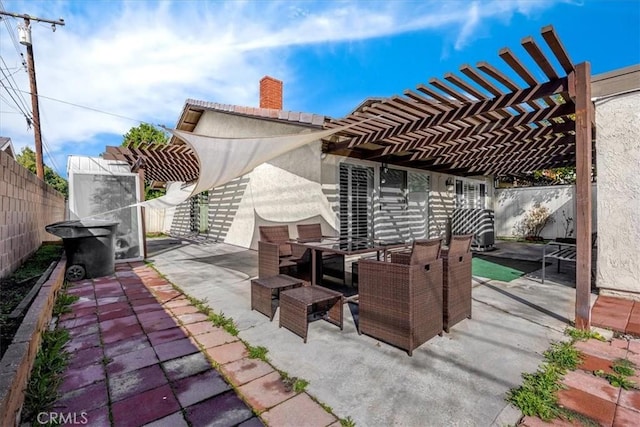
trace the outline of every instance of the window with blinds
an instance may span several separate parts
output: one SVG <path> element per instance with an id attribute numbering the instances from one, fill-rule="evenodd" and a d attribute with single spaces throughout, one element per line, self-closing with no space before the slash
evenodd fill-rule
<path id="1" fill-rule="evenodd" d="M 349 237 L 355 239 L 371 238 L 372 234 L 371 223 L 372 212 L 371 207 L 372 203 L 373 169 L 369 167 L 342 163 L 339 170 L 339 197 L 340 235 L 344 237 Z"/>
<path id="2" fill-rule="evenodd" d="M 456 180 L 456 208 L 473 209 L 484 209 L 486 204 L 486 185 L 483 183 L 479 183 L 468 181 Z"/>

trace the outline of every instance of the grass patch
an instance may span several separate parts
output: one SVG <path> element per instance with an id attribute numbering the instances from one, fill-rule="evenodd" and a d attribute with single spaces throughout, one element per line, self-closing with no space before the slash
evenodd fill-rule
<path id="1" fill-rule="evenodd" d="M 52 261 L 59 259 L 63 250 L 62 246 L 53 244 L 43 244 L 33 255 L 14 272 L 11 276 L 14 280 L 19 281 L 27 279 L 36 276 L 40 276 L 48 268 Z"/>
<path id="2" fill-rule="evenodd" d="M 602 335 L 595 331 L 589 330 L 583 330 L 570 327 L 567 327 L 564 332 L 567 336 L 571 337 L 572 342 L 581 341 L 585 341 L 589 339 L 596 339 L 602 341 L 607 341 Z"/>
<path id="3" fill-rule="evenodd" d="M 560 372 L 564 374 L 568 370 L 575 370 L 581 361 L 581 355 L 579 351 L 573 347 L 572 342 L 557 342 L 552 344 L 551 348 L 543 353 L 547 362 L 553 365 L 560 370 Z"/>
<path id="4" fill-rule="evenodd" d="M 267 355 L 268 351 L 265 347 L 261 346 L 254 347 L 254 346 L 247 345 L 247 348 L 249 355 L 248 357 L 254 359 L 259 359 L 265 362 L 267 362 Z"/>
<path id="5" fill-rule="evenodd" d="M 595 375 L 606 379 L 612 386 L 622 388 L 626 390 L 638 388 L 636 383 L 628 378 L 629 377 L 635 375 L 635 364 L 627 359 L 616 359 L 612 364 L 613 373 L 607 373 L 601 370 L 594 371 Z"/>
<path id="6" fill-rule="evenodd" d="M 58 297 L 55 302 L 53 309 L 53 316 L 59 316 L 63 314 L 71 311 L 70 306 L 72 304 L 79 300 L 79 297 L 76 295 L 67 294 L 64 290 L 58 295 Z"/>
<path id="7" fill-rule="evenodd" d="M 207 299 L 201 300 L 183 293 L 177 286 L 172 285 L 178 290 L 187 298 L 192 305 L 198 309 L 198 311 L 208 316 L 208 318 L 216 327 L 222 327 L 226 331 L 233 336 L 237 336 L 239 332 L 232 318 L 225 316 L 223 312 L 218 313 L 214 312 L 207 304 Z"/>
<path id="8" fill-rule="evenodd" d="M 63 349 L 64 345 L 69 341 L 69 334 L 67 330 L 61 329 L 57 329 L 53 331 L 46 331 L 43 333 L 41 346 L 37 354 L 31 374 L 25 393 L 24 414 L 22 418 L 31 421 L 35 426 L 37 421 L 35 418 L 39 412 L 46 412 L 50 409 L 57 398 L 57 390 L 62 378 L 62 374 L 67 366 L 70 354 Z"/>
<path id="9" fill-rule="evenodd" d="M 146 238 L 155 238 L 164 237 L 168 237 L 165 233 L 161 232 L 149 232 L 145 234 Z"/>
<path id="10" fill-rule="evenodd" d="M 524 415 L 538 417 L 544 421 L 560 418 L 568 420 L 577 420 L 584 425 L 598 425 L 594 421 L 585 416 L 560 407 L 557 398 L 557 392 L 564 387 L 561 382 L 563 376 L 567 371 L 576 369 L 580 363 L 582 358 L 581 352 L 573 346 L 575 342 L 591 339 L 606 341 L 599 333 L 589 330 L 581 330 L 573 328 L 566 328 L 564 334 L 571 338 L 570 342 L 554 342 L 549 349 L 543 353 L 545 361 L 535 373 L 522 373 L 523 383 L 520 387 L 510 390 L 507 395 L 507 400 L 521 410 Z M 635 388 L 635 383 L 627 378 L 635 374 L 633 362 L 623 359 L 617 359 L 612 366 L 614 373 L 606 373 L 602 371 L 594 371 L 595 375 L 606 378 L 612 385 L 626 389 Z"/>
<path id="11" fill-rule="evenodd" d="M 308 381 L 297 377 L 290 377 L 286 372 L 280 371 L 281 376 L 284 384 L 285 391 L 288 392 L 293 390 L 296 393 L 304 392 L 309 383 Z"/>
<path id="12" fill-rule="evenodd" d="M 339 420 L 342 427 L 355 427 L 356 425 L 354 421 L 352 420 L 350 416 L 347 417 Z"/>
<path id="13" fill-rule="evenodd" d="M 574 415 L 568 411 L 558 406 L 557 391 L 563 388 L 561 381 L 564 374 L 569 370 L 575 370 L 580 363 L 581 355 L 579 351 L 573 347 L 574 340 L 567 342 L 554 342 L 549 349 L 543 353 L 545 360 L 543 364 L 535 373 L 522 373 L 523 383 L 520 387 L 510 390 L 507 396 L 507 400 L 519 408 L 526 416 L 536 416 L 545 421 L 549 421 L 555 418 L 562 417 L 568 419 Z"/>
<path id="14" fill-rule="evenodd" d="M 232 318 L 227 318 L 222 312 L 220 313 L 210 312 L 208 315 L 209 318 L 215 326 L 221 327 L 230 334 L 234 336 L 237 336 L 239 332 L 237 328 L 234 323 Z"/>
<path id="15" fill-rule="evenodd" d="M 534 373 L 526 373 L 522 374 L 523 380 L 523 384 L 518 388 L 511 390 L 508 395 L 507 400 L 520 409 L 524 415 L 531 416 L 536 416 L 546 421 L 556 418 L 562 414 L 558 404 L 556 392 L 561 389 L 560 380 L 562 376 L 561 371 L 556 367 L 550 364 L 545 364 Z"/>
<path id="16" fill-rule="evenodd" d="M 58 260 L 62 252 L 62 246 L 51 244 L 44 244 L 10 276 L 5 278 L 0 279 L 1 298 L 0 299 L 0 359 L 7 349 L 20 325 L 23 317 L 13 318 L 9 318 L 9 314 L 18 306 L 25 296 L 29 293 L 40 277 L 47 269 L 52 262 Z"/>

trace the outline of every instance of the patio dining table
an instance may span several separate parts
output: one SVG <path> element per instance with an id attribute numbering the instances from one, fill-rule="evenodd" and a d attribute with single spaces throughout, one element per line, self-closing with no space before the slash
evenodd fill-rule
<path id="1" fill-rule="evenodd" d="M 311 241 L 299 240 L 291 241 L 291 244 L 303 246 L 311 251 L 311 285 L 316 285 L 318 281 L 322 279 L 317 277 L 317 259 L 322 256 L 323 252 L 338 254 L 348 256 L 357 255 L 375 252 L 379 261 L 382 253 L 382 259 L 386 259 L 388 250 L 406 247 L 409 243 L 397 241 L 387 241 L 371 239 L 326 238 L 321 240 Z"/>

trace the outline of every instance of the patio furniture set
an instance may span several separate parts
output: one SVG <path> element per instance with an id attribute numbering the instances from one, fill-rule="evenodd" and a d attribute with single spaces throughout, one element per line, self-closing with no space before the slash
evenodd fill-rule
<path id="1" fill-rule="evenodd" d="M 343 268 L 330 271 L 330 275 L 341 270 L 340 275 L 344 283 L 344 257 L 376 252 L 376 258 L 362 258 L 357 261 L 358 277 L 358 298 L 349 301 L 359 304 L 358 331 L 403 349 L 411 356 L 413 350 L 436 335 L 440 335 L 465 318 L 471 318 L 471 245 L 472 235 L 452 236 L 449 247 L 442 250 L 442 239 L 413 240 L 408 251 L 409 243 L 351 239 L 322 236 L 320 224 L 298 225 L 298 240 L 289 239 L 288 225 L 260 227 L 259 256 L 259 275 L 251 283 L 251 307 L 272 319 L 280 306 L 280 324 L 307 341 L 309 321 L 323 319 L 343 328 L 343 304 L 347 301 L 341 292 L 331 290 L 319 285 L 327 271 L 325 264 L 336 265 L 336 259 L 342 262 Z"/>

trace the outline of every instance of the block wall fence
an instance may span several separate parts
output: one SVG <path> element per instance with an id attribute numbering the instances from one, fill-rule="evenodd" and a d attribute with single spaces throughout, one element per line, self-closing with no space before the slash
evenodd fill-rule
<path id="1" fill-rule="evenodd" d="M 17 163 L 13 157 L 0 150 L 0 278 L 7 277 L 16 269 L 46 241 L 56 241 L 60 239 L 46 232 L 45 226 L 51 223 L 65 220 L 65 199 L 62 195 L 21 165 Z"/>

